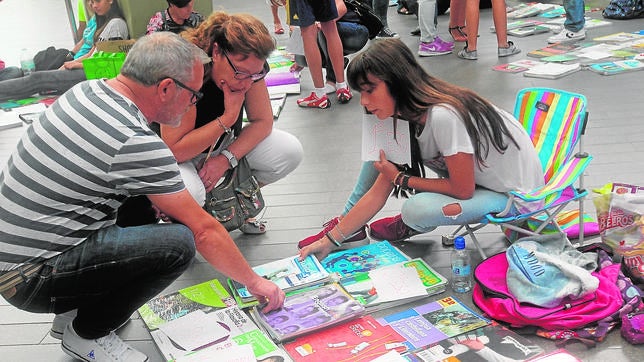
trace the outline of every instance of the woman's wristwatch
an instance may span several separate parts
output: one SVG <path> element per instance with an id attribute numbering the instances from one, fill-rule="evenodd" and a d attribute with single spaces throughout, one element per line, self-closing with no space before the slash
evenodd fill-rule
<path id="1" fill-rule="evenodd" d="M 225 156 L 228 160 L 231 167 L 232 168 L 233 168 L 237 167 L 238 163 L 238 161 L 234 154 L 228 150 L 226 149 L 225 149 L 221 151 L 221 154 Z"/>

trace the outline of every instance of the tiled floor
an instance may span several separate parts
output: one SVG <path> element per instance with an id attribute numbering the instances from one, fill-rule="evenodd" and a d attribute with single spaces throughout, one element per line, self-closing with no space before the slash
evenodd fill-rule
<path id="1" fill-rule="evenodd" d="M 264 216 L 268 220 L 269 232 L 261 236 L 246 236 L 236 232 L 232 234 L 242 251 L 253 265 L 296 253 L 295 241 L 319 230 L 321 224 L 341 211 L 357 174 L 360 160 L 360 130 L 361 110 L 358 97 L 345 106 L 333 100 L 330 110 L 303 110 L 296 106 L 294 97 L 290 97 L 275 126 L 293 133 L 302 141 L 306 155 L 301 166 L 285 179 L 263 189 L 268 206 Z M 636 151 L 644 146 L 641 105 L 644 92 L 644 72 L 613 76 L 601 76 L 586 70 L 558 80 L 543 80 L 492 71 L 491 66 L 507 62 L 496 58 L 496 42 L 493 34 L 488 31 L 491 21 L 491 11 L 481 10 L 479 61 L 459 60 L 454 54 L 421 59 L 421 63 L 433 74 L 457 84 L 472 88 L 500 106 L 512 111 L 516 91 L 527 86 L 549 86 L 582 93 L 589 98 L 590 120 L 583 146 L 595 157 L 586 174 L 585 185 L 591 189 L 610 181 L 620 181 L 644 185 L 644 162 Z M 0 3 L 0 56 L 12 64 L 16 64 L 20 49 L 25 46 L 41 49 L 51 44 L 69 48 L 71 37 L 63 3 L 59 0 L 5 0 Z M 0 299 L 0 361 L 72 361 L 61 351 L 59 342 L 47 335 L 53 315 L 21 312 Z M 568 349 L 586 361 L 642 361 L 642 349 L 627 344 L 615 330 L 597 348 L 589 349 L 580 344 L 569 345 Z M 433 233 L 417 236 L 399 247 L 413 257 L 423 257 L 440 272 L 447 275 L 449 249 L 442 248 L 440 234 L 450 232 L 450 228 L 440 228 Z M 119 334 L 148 355 L 153 362 L 163 361 L 137 314 Z M 217 0 L 214 8 L 254 13 L 268 25 L 272 22 L 269 9 L 264 0 Z M 198 256 L 193 266 L 167 290 L 173 291 L 220 275 Z M 389 24 L 413 50 L 417 47 L 418 39 L 408 34 L 416 25 L 416 17 L 399 15 L 390 7 Z M 588 38 L 618 32 L 644 29 L 644 19 L 625 21 L 614 21 L 612 25 L 588 31 Z M 505 247 L 499 229 L 487 226 L 478 234 L 488 254 L 500 251 Z M 4 163 L 23 129 L 0 130 L 0 163 Z M 545 46 L 546 33 L 530 37 L 513 39 L 524 52 L 507 60 L 523 59 L 527 51 Z M 378 216 L 389 216 L 398 212 L 401 201 L 391 200 Z M 538 337 L 530 337 L 549 351 L 556 349 L 554 343 Z M 446 40 L 448 16 L 439 16 L 439 30 Z M 312 86 L 308 73 L 303 72 L 303 94 L 310 90 Z M 586 3 L 593 7 L 605 6 L 606 0 Z M 589 199 L 585 204 L 587 212 L 594 213 L 593 203 Z M 460 298 L 471 304 L 469 294 Z M 278 41 L 285 44 L 286 36 L 281 36 Z M 25 18 L 30 18 L 34 23 L 25 24 Z M 601 17 L 600 13 L 594 12 L 591 17 Z"/>

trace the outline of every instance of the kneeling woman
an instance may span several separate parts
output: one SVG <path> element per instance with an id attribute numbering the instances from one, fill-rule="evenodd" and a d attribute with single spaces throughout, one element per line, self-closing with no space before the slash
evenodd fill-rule
<path id="1" fill-rule="evenodd" d="M 455 225 L 478 222 L 488 212 L 500 212 L 505 208 L 510 190 L 527 191 L 544 184 L 542 168 L 536 151 L 528 135 L 519 122 L 509 113 L 498 108 L 472 91 L 446 82 L 430 75 L 419 65 L 410 49 L 400 39 L 382 39 L 375 42 L 364 52 L 358 53 L 348 66 L 347 77 L 350 86 L 360 92 L 363 107 L 379 119 L 403 119 L 409 121 L 412 147 L 412 166 L 404 168 L 389 162 L 382 150 L 379 161 L 364 163 L 358 181 L 342 215 L 333 219 L 322 233 L 299 242 L 302 256 L 313 254 L 322 259 L 341 242 L 351 239 L 385 204 L 389 195 L 398 187 L 415 191 L 404 204 L 400 215 L 376 221 L 370 225 L 372 238 L 399 242 L 416 234 L 428 232 L 441 225 Z M 424 167 L 431 168 L 439 177 L 425 177 Z"/>

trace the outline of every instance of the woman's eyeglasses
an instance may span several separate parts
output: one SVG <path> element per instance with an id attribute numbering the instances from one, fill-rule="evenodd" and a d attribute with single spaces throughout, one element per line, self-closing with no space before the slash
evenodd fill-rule
<path id="1" fill-rule="evenodd" d="M 232 62 L 229 58 L 226 52 L 222 52 L 228 63 L 234 71 L 234 78 L 238 80 L 244 80 L 249 78 L 254 82 L 258 81 L 262 79 L 266 76 L 270 69 L 269 63 L 265 62 L 263 68 L 261 72 L 252 74 L 245 72 L 239 71 Z"/>
<path id="2" fill-rule="evenodd" d="M 171 77 L 167 77 L 170 79 L 174 81 L 177 86 L 186 90 L 192 93 L 191 100 L 191 104 L 194 105 L 203 97 L 203 93 L 195 90 L 187 86 L 181 82 Z"/>

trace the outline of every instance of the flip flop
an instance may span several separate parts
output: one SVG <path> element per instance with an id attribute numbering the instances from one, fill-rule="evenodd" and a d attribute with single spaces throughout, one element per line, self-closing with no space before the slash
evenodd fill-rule
<path id="1" fill-rule="evenodd" d="M 403 15 L 413 15 L 413 13 L 408 10 L 408 9 L 404 7 L 397 10 L 397 13 Z"/>

